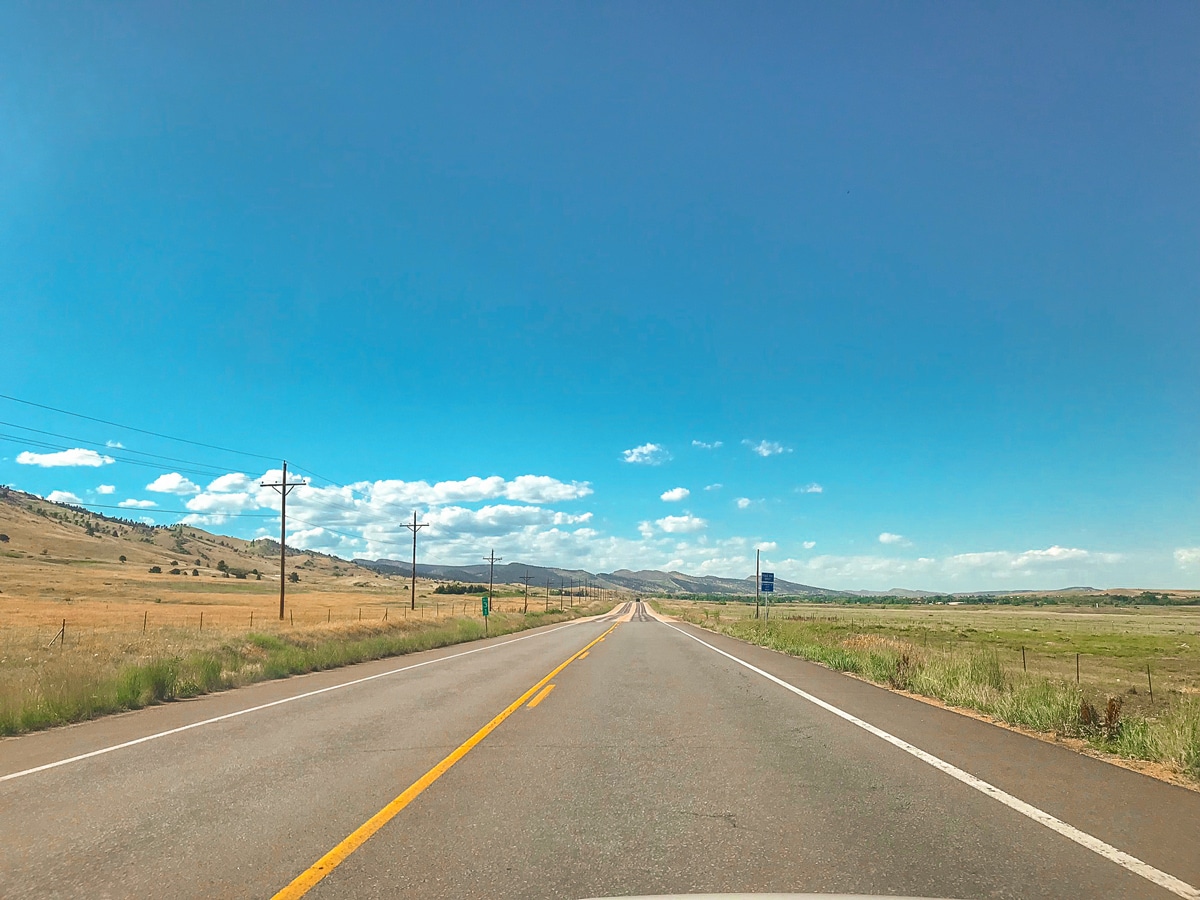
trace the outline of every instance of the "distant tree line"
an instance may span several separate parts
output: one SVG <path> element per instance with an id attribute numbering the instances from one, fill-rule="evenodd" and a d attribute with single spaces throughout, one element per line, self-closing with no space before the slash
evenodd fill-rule
<path id="1" fill-rule="evenodd" d="M 487 585 L 475 584 L 449 583 L 451 584 L 439 584 L 434 590 L 434 594 L 441 594 L 460 595 L 480 593 L 480 592 L 487 593 Z"/>

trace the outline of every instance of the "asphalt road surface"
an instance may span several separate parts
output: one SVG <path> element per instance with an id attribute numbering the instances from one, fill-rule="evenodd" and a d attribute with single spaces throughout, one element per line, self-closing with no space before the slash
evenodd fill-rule
<path id="1" fill-rule="evenodd" d="M 652 616 L 643 604 L 626 604 L 605 617 L 228 692 L 0 742 L 0 893 L 1 897 L 306 897 L 310 898 L 477 897 L 577 898 L 699 892 L 827 892 L 962 898 L 1200 898 L 1200 795 L 871 686 L 811 664 Z"/>

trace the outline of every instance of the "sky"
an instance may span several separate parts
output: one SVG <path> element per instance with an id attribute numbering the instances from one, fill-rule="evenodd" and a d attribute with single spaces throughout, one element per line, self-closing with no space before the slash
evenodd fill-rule
<path id="1" fill-rule="evenodd" d="M 1200 12 L 1197 4 L 861 3 L 133 4 L 4 4 L 0 27 L 0 484 L 161 524 L 185 521 L 234 536 L 277 535 L 280 461 L 308 484 L 289 495 L 288 544 L 352 557 L 409 557 L 411 515 L 418 513 L 422 562 L 476 563 L 493 550 L 507 560 L 605 571 L 652 568 L 735 577 L 753 575 L 756 548 L 777 578 L 830 588 L 964 591 L 1071 587 L 1200 588 Z"/>

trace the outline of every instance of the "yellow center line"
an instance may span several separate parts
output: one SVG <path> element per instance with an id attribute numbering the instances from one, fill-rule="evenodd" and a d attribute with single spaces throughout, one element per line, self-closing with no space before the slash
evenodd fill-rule
<path id="1" fill-rule="evenodd" d="M 542 702 L 556 686 L 556 685 L 552 683 L 547 685 L 527 704 L 527 708 L 532 709 Z"/>
<path id="2" fill-rule="evenodd" d="M 604 634 L 589 643 L 551 671 L 440 762 L 318 860 L 283 889 L 274 895 L 273 900 L 294 900 L 306 894 L 463 757 L 571 663 L 612 632 L 620 622 L 613 624 Z"/>

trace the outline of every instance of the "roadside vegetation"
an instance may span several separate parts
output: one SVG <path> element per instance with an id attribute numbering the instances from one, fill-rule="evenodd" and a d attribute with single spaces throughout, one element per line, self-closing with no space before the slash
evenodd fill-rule
<path id="1" fill-rule="evenodd" d="M 0 735 L 12 735 L 248 684 L 467 642 L 484 637 L 484 624 L 480 617 L 453 617 L 430 620 L 399 620 L 311 626 L 303 628 L 247 631 L 236 634 L 210 632 L 207 648 L 182 650 L 197 640 L 191 629 L 178 635 L 179 643 L 166 642 L 161 632 L 145 639 L 141 648 L 137 639 L 125 637 L 127 651 L 139 651 L 136 663 L 99 652 L 103 647 L 81 640 L 67 652 L 44 660 L 35 668 L 0 670 L 0 720 Z M 490 617 L 488 634 L 496 636 L 603 612 L 612 604 L 594 604 L 546 612 L 498 613 Z"/>
<path id="2" fill-rule="evenodd" d="M 933 698 L 951 706 L 981 712 L 1006 724 L 1084 741 L 1093 748 L 1127 758 L 1157 763 L 1200 785 L 1200 697 L 1181 679 L 1172 688 L 1160 683 L 1156 700 L 1149 701 L 1149 674 L 1142 690 L 1110 672 L 1105 679 L 1074 682 L 1075 647 L 1102 644 L 1118 654 L 1133 647 L 1145 650 L 1151 636 L 1133 636 L 1124 644 L 1116 634 L 1104 645 L 1102 630 L 1075 635 L 1075 644 L 1067 650 L 1072 664 L 1069 674 L 1052 666 L 1047 673 L 1027 672 L 1002 632 L 994 641 L 972 626 L 968 631 L 952 620 L 958 610 L 940 611 L 935 640 L 930 647 L 930 629 L 880 618 L 863 620 L 792 611 L 772 610 L 772 621 L 727 614 L 721 607 L 656 600 L 655 609 L 720 633 L 819 663 L 837 671 L 848 672 L 881 685 Z M 1172 659 L 1175 663 L 1193 644 L 1167 636 L 1164 643 L 1178 646 Z M 1114 657 L 1113 672 L 1130 673 L 1129 661 Z M 1099 666 L 1096 655 L 1090 655 L 1089 666 Z"/>

